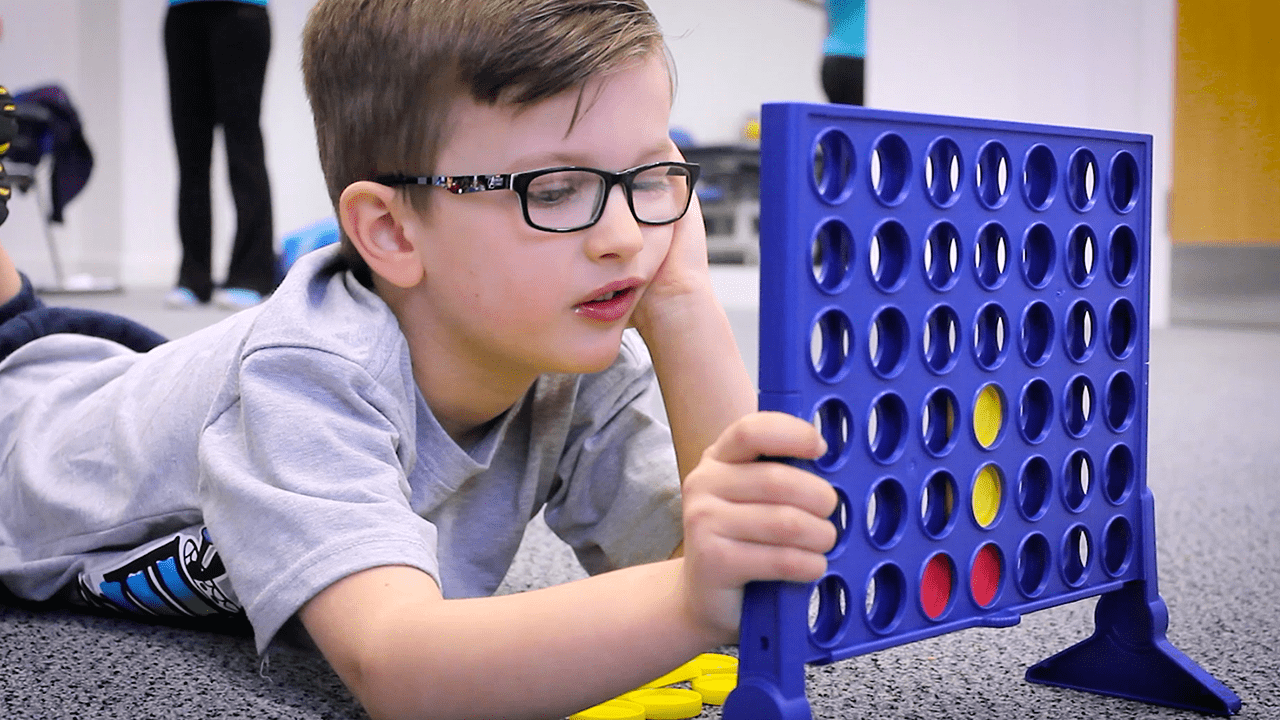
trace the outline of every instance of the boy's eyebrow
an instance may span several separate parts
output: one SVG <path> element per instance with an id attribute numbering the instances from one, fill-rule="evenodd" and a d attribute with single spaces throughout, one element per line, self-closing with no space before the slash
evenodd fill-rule
<path id="1" fill-rule="evenodd" d="M 564 165 L 588 167 L 598 167 L 586 152 L 571 152 L 549 151 L 535 153 L 517 158 L 511 165 L 516 171 L 531 170 Z M 664 140 L 639 153 L 632 158 L 633 162 L 626 167 L 632 167 L 668 157 L 673 146 L 670 141 Z M 628 168 L 620 167 L 616 168 L 600 167 L 599 169 L 618 171 Z"/>

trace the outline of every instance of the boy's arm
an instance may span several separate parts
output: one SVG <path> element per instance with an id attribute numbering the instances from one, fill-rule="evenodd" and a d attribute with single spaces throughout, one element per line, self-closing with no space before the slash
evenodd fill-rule
<path id="1" fill-rule="evenodd" d="M 676 223 L 668 256 L 642 301 L 633 321 L 650 350 L 672 433 L 681 480 L 700 461 L 702 454 L 733 421 L 757 410 L 755 386 L 745 367 L 725 311 L 713 291 L 709 275 L 704 223 L 696 195 L 685 217 Z"/>
<path id="2" fill-rule="evenodd" d="M 563 716 L 636 688 L 723 640 L 691 624 L 679 603 L 679 560 L 618 570 L 576 582 L 519 594 L 444 601 L 431 576 L 409 567 L 379 567 L 347 577 L 317 595 L 301 612 L 302 621 L 332 666 L 373 718 L 550 718 Z"/>
<path id="3" fill-rule="evenodd" d="M 735 640 L 744 584 L 754 579 L 811 582 L 826 572 L 825 552 L 835 544 L 835 529 L 828 520 L 837 500 L 828 482 L 786 464 L 755 461 L 760 455 L 814 458 L 826 450 L 813 425 L 780 413 L 756 413 L 730 425 L 685 480 L 683 498 L 686 557 L 607 573 L 572 583 L 514 595 L 446 601 L 429 575 L 407 567 L 381 567 L 354 574 L 322 591 L 299 612 L 304 625 L 335 670 L 374 718 L 546 718 L 563 716 L 640 686 L 704 651 Z"/>

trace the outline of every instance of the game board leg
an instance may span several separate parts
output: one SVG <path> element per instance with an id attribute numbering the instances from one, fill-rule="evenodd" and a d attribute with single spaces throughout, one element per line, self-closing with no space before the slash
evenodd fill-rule
<path id="1" fill-rule="evenodd" d="M 1166 637 L 1168 614 L 1164 602 L 1145 579 L 1128 583 L 1120 589 L 1100 596 L 1095 612 L 1095 632 L 1090 638 L 1029 668 L 1025 678 L 1031 682 L 1081 690 L 1228 717 L 1239 711 L 1242 703 L 1238 696 L 1170 643 Z"/>
<path id="2" fill-rule="evenodd" d="M 738 684 L 725 701 L 722 713 L 723 720 L 811 720 L 812 716 L 806 695 L 805 664 L 802 647 L 803 636 L 783 628 L 783 618 L 803 618 L 807 612 L 808 595 L 806 586 L 793 584 L 764 582 L 747 584 L 740 634 Z"/>

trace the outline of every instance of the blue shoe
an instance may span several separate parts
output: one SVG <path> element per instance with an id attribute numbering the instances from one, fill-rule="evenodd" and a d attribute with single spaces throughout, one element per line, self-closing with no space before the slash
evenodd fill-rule
<path id="1" fill-rule="evenodd" d="M 193 291 L 185 287 L 179 286 L 170 291 L 165 297 L 164 302 L 165 306 L 172 309 L 188 309 L 197 307 L 202 304 Z"/>
<path id="2" fill-rule="evenodd" d="M 214 292 L 213 301 L 216 306 L 223 309 L 237 311 L 253 307 L 263 302 L 263 296 L 258 292 L 244 288 L 222 288 Z"/>

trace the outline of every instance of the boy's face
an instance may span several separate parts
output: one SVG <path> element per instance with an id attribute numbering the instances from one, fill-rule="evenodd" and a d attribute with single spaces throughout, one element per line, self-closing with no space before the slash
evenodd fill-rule
<path id="1" fill-rule="evenodd" d="M 653 226 L 637 224 L 620 185 L 610 189 L 600 221 L 588 228 L 564 234 L 532 229 L 524 219 L 518 194 L 504 190 L 457 195 L 433 188 L 428 211 L 405 224 L 406 237 L 412 241 L 425 270 L 425 279 L 411 291 L 410 311 L 401 318 L 413 347 L 426 354 L 423 362 L 460 362 L 455 371 L 501 373 L 514 378 L 549 372 L 595 372 L 608 366 L 617 355 L 622 332 L 670 248 L 674 225 Z M 619 171 L 655 161 L 680 159 L 668 135 L 671 89 L 667 68 L 657 54 L 624 70 L 587 84 L 577 122 L 568 130 L 580 95 L 574 90 L 529 107 L 487 106 L 464 99 L 456 103 L 434 175 L 467 175 L 508 173 L 571 165 Z M 596 299 L 616 290 L 621 293 L 607 302 Z"/>

